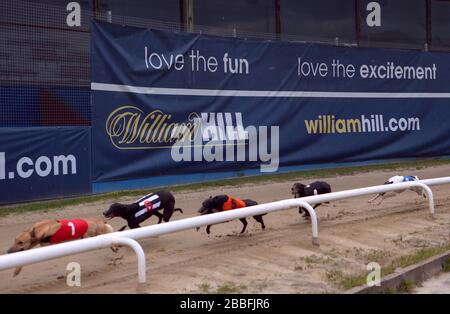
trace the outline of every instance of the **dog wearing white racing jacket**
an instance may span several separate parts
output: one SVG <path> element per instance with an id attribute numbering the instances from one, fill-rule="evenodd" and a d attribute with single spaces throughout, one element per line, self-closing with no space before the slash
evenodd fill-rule
<path id="1" fill-rule="evenodd" d="M 420 181 L 419 177 L 415 176 L 403 176 L 397 175 L 392 177 L 386 182 L 383 184 L 391 184 L 398 183 L 416 181 Z M 380 198 L 380 200 L 377 205 L 380 205 L 384 199 L 388 198 L 393 197 L 405 191 L 406 189 L 405 190 L 401 190 L 385 192 L 377 194 L 376 196 L 368 201 L 369 203 L 373 203 L 376 199 Z M 426 194 L 421 187 L 412 187 L 408 189 L 411 190 L 415 192 L 420 196 L 426 198 Z"/>

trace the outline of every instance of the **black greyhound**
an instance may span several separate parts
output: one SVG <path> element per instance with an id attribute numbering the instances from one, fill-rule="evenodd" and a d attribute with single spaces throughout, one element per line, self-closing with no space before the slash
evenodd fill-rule
<path id="1" fill-rule="evenodd" d="M 113 203 L 109 209 L 102 214 L 107 218 L 121 217 L 126 220 L 130 229 L 139 228 L 141 223 L 153 215 L 157 216 L 159 220 L 158 225 L 163 220 L 168 223 L 174 211 L 184 212 L 179 208 L 175 208 L 175 199 L 171 192 L 165 191 L 157 191 L 159 192 L 151 193 L 130 204 Z M 125 224 L 119 231 L 125 230 L 126 226 Z M 158 212 L 163 208 L 163 213 Z"/>
<path id="2" fill-rule="evenodd" d="M 257 202 L 249 199 L 241 200 L 228 195 L 219 195 L 211 198 L 211 196 L 202 203 L 202 207 L 197 211 L 202 215 L 209 214 L 224 211 L 251 206 L 258 205 Z M 261 224 L 262 229 L 265 229 L 265 225 L 262 216 L 264 215 L 257 215 L 252 217 Z M 243 223 L 243 227 L 240 233 L 244 233 L 248 224 L 246 218 L 242 218 L 239 220 Z M 207 234 L 210 234 L 211 225 L 207 225 L 206 230 Z M 197 227 L 197 232 L 199 229 Z"/>
<path id="3" fill-rule="evenodd" d="M 330 193 L 331 189 L 330 185 L 326 182 L 322 181 L 315 181 L 308 185 L 306 185 L 299 183 L 294 183 L 291 189 L 291 192 L 294 196 L 294 198 L 297 198 L 322 194 Z M 301 207 L 300 206 L 299 211 L 300 215 L 303 211 L 303 217 L 310 217 L 309 212 Z M 322 204 L 320 203 L 313 205 L 314 209 Z"/>

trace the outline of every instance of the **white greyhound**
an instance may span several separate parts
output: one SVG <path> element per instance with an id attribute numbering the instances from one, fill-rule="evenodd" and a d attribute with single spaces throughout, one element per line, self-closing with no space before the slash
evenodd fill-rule
<path id="1" fill-rule="evenodd" d="M 419 181 L 420 179 L 416 176 L 401 176 L 397 175 L 392 177 L 386 182 L 383 184 L 391 184 L 404 182 Z M 380 193 L 378 194 L 373 198 L 368 201 L 370 203 L 374 202 L 376 199 L 381 198 L 380 202 L 376 205 L 380 205 L 384 199 L 396 196 L 396 195 L 405 191 L 406 190 L 396 190 L 398 191 L 393 191 Z M 421 187 L 411 187 L 409 189 L 415 192 L 420 196 L 422 196 L 426 199 L 426 194 Z"/>

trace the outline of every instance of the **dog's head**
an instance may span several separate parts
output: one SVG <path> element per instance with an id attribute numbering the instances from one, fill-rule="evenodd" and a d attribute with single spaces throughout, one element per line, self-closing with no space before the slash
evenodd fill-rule
<path id="1" fill-rule="evenodd" d="M 201 207 L 198 211 L 201 215 L 209 214 L 215 212 L 214 210 L 215 206 L 214 198 L 211 196 L 210 197 L 202 202 L 202 206 Z"/>
<path id="2" fill-rule="evenodd" d="M 24 231 L 17 235 L 14 241 L 14 243 L 8 251 L 8 253 L 13 253 L 22 251 L 27 250 L 37 245 L 37 244 L 51 236 L 60 228 L 61 224 L 56 220 L 52 219 L 48 219 L 37 223 L 29 230 Z"/>
<path id="3" fill-rule="evenodd" d="M 127 206 L 123 204 L 117 203 L 113 203 L 109 208 L 109 209 L 103 212 L 103 216 L 106 218 L 122 217 L 126 215 L 127 210 Z"/>
<path id="4" fill-rule="evenodd" d="M 293 194 L 295 199 L 296 198 L 297 198 L 305 196 L 304 193 L 304 191 L 305 185 L 300 183 L 294 183 L 291 189 L 292 196 Z"/>
<path id="5" fill-rule="evenodd" d="M 33 231 L 24 231 L 17 235 L 14 241 L 14 243 L 9 249 L 7 252 L 8 254 L 22 251 L 30 249 L 32 247 L 34 239 L 32 232 Z"/>
<path id="6" fill-rule="evenodd" d="M 412 176 L 414 179 L 414 181 L 420 181 L 420 178 L 417 176 Z"/>
<path id="7" fill-rule="evenodd" d="M 214 213 L 219 212 L 223 210 L 223 204 L 227 201 L 228 197 L 225 195 L 221 195 L 213 197 L 211 196 L 207 199 L 203 201 L 202 206 L 198 211 L 201 215 Z"/>

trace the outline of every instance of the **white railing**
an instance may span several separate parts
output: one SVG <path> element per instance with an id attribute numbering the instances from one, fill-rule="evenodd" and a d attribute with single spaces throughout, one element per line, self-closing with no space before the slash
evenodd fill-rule
<path id="1" fill-rule="evenodd" d="M 433 194 L 430 188 L 425 184 L 420 181 L 411 181 L 413 182 L 394 183 L 394 184 L 375 186 L 349 190 L 317 195 L 300 198 L 308 203 L 313 204 L 321 203 L 349 198 L 371 194 L 382 193 L 392 191 L 408 189 L 412 187 L 417 187 L 422 188 L 427 195 L 429 206 L 430 213 L 433 217 L 434 213 L 434 201 Z M 446 183 L 450 183 L 450 176 L 446 182 Z"/>
<path id="2" fill-rule="evenodd" d="M 440 178 L 425 179 L 418 181 L 425 184 L 428 186 L 439 185 L 445 184 L 449 184 L 450 182 L 450 177 L 438 177 Z"/>
<path id="3" fill-rule="evenodd" d="M 146 283 L 146 269 L 144 252 L 138 243 L 134 240 L 146 238 L 224 222 L 235 219 L 265 214 L 276 211 L 298 207 L 302 207 L 310 212 L 312 228 L 312 241 L 314 245 L 319 245 L 318 234 L 317 216 L 310 204 L 314 204 L 371 194 L 406 189 L 413 187 L 419 187 L 423 189 L 428 197 L 430 213 L 434 215 L 434 200 L 432 191 L 425 183 L 432 185 L 450 183 L 450 177 L 425 180 L 418 182 L 409 182 L 375 186 L 337 192 L 294 199 L 289 199 L 222 212 L 179 220 L 166 223 L 143 227 L 138 229 L 128 230 L 70 242 L 0 256 L 0 270 L 17 267 L 92 250 L 117 245 L 130 245 L 136 253 L 138 258 L 138 272 L 139 283 Z"/>
<path id="4" fill-rule="evenodd" d="M 119 245 L 128 246 L 133 249 L 137 256 L 138 268 L 138 283 L 146 283 L 146 263 L 145 254 L 139 243 L 134 239 L 123 237 L 116 237 L 117 233 L 109 233 L 111 234 L 102 235 L 95 237 L 53 245 L 15 253 L 0 256 L 0 270 L 17 267 L 62 257 L 76 254 L 98 249 L 111 247 Z"/>

